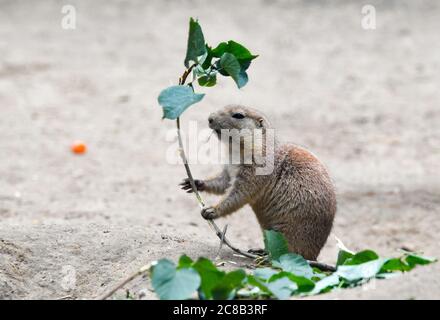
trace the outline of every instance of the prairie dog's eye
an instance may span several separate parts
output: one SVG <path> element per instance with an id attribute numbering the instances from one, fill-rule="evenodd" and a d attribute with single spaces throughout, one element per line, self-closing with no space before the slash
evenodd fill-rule
<path id="1" fill-rule="evenodd" d="M 242 119 L 246 117 L 241 113 L 234 113 L 233 112 L 232 117 L 236 119 Z"/>

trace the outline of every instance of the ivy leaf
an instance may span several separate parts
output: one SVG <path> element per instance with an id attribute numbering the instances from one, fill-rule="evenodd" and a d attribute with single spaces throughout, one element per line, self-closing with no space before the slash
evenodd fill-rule
<path id="1" fill-rule="evenodd" d="M 240 71 L 237 84 L 239 88 L 241 88 L 245 86 L 248 82 L 248 76 L 246 72 L 242 67 L 240 70 Z"/>
<path id="2" fill-rule="evenodd" d="M 333 287 L 338 285 L 340 281 L 338 274 L 334 273 L 322 279 L 315 283 L 315 286 L 313 290 L 310 294 L 313 295 L 321 293 L 330 291 Z"/>
<path id="3" fill-rule="evenodd" d="M 261 290 L 261 292 L 262 292 L 270 296 L 272 294 L 271 292 L 266 285 L 266 282 L 264 282 L 255 276 L 253 275 L 248 275 L 246 280 L 248 284 Z"/>
<path id="4" fill-rule="evenodd" d="M 219 284 L 212 289 L 212 295 L 213 299 L 219 300 L 232 299 L 234 298 L 237 290 L 243 286 L 243 282 L 246 277 L 246 273 L 241 269 L 240 269 L 227 273 L 221 280 Z"/>
<path id="5" fill-rule="evenodd" d="M 275 270 L 271 268 L 267 268 L 257 268 L 254 272 L 254 276 L 266 281 L 274 275 L 279 273 Z"/>
<path id="6" fill-rule="evenodd" d="M 380 271 L 382 267 L 387 260 L 388 259 L 378 259 L 370 261 L 361 264 L 351 265 L 344 265 L 338 266 L 337 270 L 335 274 L 336 274 L 342 278 L 346 279 L 347 281 L 352 282 L 363 279 L 369 279 L 375 277 Z"/>
<path id="7" fill-rule="evenodd" d="M 238 79 L 241 68 L 241 67 L 238 61 L 233 54 L 227 53 L 225 53 L 221 56 L 220 61 L 220 66 L 227 75 L 231 76 L 237 84 L 238 86 Z"/>
<path id="8" fill-rule="evenodd" d="M 229 53 L 233 54 L 236 58 L 237 60 L 242 61 L 250 61 L 258 57 L 258 55 L 252 55 L 250 51 L 242 45 L 232 40 L 231 40 L 227 42 L 228 43 L 224 42 L 220 43 L 216 48 L 212 49 L 212 56 L 215 57 L 219 58 L 225 53 Z"/>
<path id="9" fill-rule="evenodd" d="M 407 255 L 405 259 L 406 263 L 410 266 L 411 269 L 415 267 L 417 265 L 425 265 L 438 261 L 434 258 L 421 256 L 413 253 L 407 253 Z"/>
<path id="10" fill-rule="evenodd" d="M 264 239 L 265 249 L 268 253 L 271 260 L 277 260 L 284 254 L 288 253 L 288 245 L 287 241 L 283 235 L 282 233 L 272 230 L 264 230 Z"/>
<path id="11" fill-rule="evenodd" d="M 198 78 L 198 82 L 200 86 L 211 87 L 215 85 L 216 83 L 216 73 L 212 72 L 211 74 L 202 75 L 202 76 Z"/>
<path id="12" fill-rule="evenodd" d="M 153 267 L 152 276 L 152 284 L 155 291 L 160 299 L 171 300 L 181 300 L 190 298 L 198 288 L 201 282 L 199 274 L 192 268 L 176 269 L 174 263 L 167 259 L 162 259 Z"/>
<path id="13" fill-rule="evenodd" d="M 179 259 L 177 268 L 179 269 L 182 268 L 189 268 L 193 264 L 193 260 L 189 257 L 186 255 L 182 255 Z"/>
<path id="14" fill-rule="evenodd" d="M 208 70 L 211 65 L 212 59 L 214 58 L 213 54 L 212 49 L 210 46 L 206 45 L 206 50 L 207 54 L 206 58 L 203 62 L 201 66 L 204 70 Z"/>
<path id="15" fill-rule="evenodd" d="M 288 277 L 284 276 L 279 278 L 275 278 L 271 281 L 266 284 L 267 287 L 277 299 L 286 299 L 290 297 L 294 291 L 296 291 L 298 288 L 297 284 L 289 279 Z"/>
<path id="16" fill-rule="evenodd" d="M 286 277 L 297 285 L 297 291 L 302 293 L 311 291 L 315 287 L 315 283 L 311 280 L 305 277 L 296 275 L 291 273 L 282 271 L 277 274 L 273 275 L 269 280 L 269 282 L 271 282 L 277 279 L 281 278 Z"/>
<path id="17" fill-rule="evenodd" d="M 347 259 L 352 258 L 354 254 L 352 253 L 341 249 L 340 251 L 339 249 L 337 260 L 336 266 L 343 265 Z"/>
<path id="18" fill-rule="evenodd" d="M 231 76 L 236 83 L 238 87 L 238 88 L 242 88 L 248 81 L 248 77 L 245 71 L 241 69 L 241 66 L 239 62 L 233 54 L 225 52 L 221 57 L 219 62 L 221 70 L 225 72 L 227 75 Z"/>
<path id="19" fill-rule="evenodd" d="M 375 252 L 371 250 L 364 250 L 355 254 L 350 258 L 346 259 L 343 264 L 346 265 L 356 265 L 360 264 L 374 260 L 379 259 L 379 257 L 376 252 Z"/>
<path id="20" fill-rule="evenodd" d="M 199 57 L 204 55 L 207 53 L 204 36 L 200 25 L 197 20 L 190 18 L 188 39 L 186 57 L 184 63 L 188 69 L 190 61 L 197 62 Z"/>
<path id="21" fill-rule="evenodd" d="M 193 267 L 199 274 L 201 278 L 201 283 L 200 290 L 204 299 L 212 299 L 212 289 L 218 285 L 222 280 L 225 276 L 225 272 L 218 270 L 216 266 L 208 259 L 204 258 L 199 258 L 193 265 Z"/>
<path id="22" fill-rule="evenodd" d="M 280 268 L 284 271 L 292 273 L 297 276 L 301 276 L 309 279 L 315 275 L 312 268 L 308 263 L 302 256 L 292 253 L 288 253 L 284 254 L 277 259 L 272 261 L 273 266 Z"/>
<path id="23" fill-rule="evenodd" d="M 382 267 L 380 271 L 380 273 L 391 272 L 398 271 L 402 271 L 402 272 L 411 270 L 411 267 L 400 258 L 393 258 L 387 260 Z"/>
<path id="24" fill-rule="evenodd" d="M 221 42 L 221 43 L 217 45 L 217 47 L 211 50 L 212 56 L 218 58 L 220 58 L 226 51 L 227 53 L 228 45 L 226 42 Z"/>
<path id="25" fill-rule="evenodd" d="M 192 89 L 188 86 L 176 85 L 165 89 L 161 92 L 158 98 L 158 103 L 162 106 L 164 114 L 163 113 L 163 118 L 165 118 L 173 120 L 180 116 L 188 107 L 202 100 L 205 94 L 198 94 L 194 93 Z"/>
<path id="26" fill-rule="evenodd" d="M 337 242 L 337 246 L 339 249 L 336 266 L 342 265 L 348 259 L 354 256 L 355 253 L 348 249 L 344 244 L 339 238 L 335 236 L 335 238 Z"/>

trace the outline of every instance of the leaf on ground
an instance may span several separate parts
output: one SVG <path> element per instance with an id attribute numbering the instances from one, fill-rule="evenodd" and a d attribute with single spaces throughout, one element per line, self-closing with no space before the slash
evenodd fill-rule
<path id="1" fill-rule="evenodd" d="M 193 267 L 199 274 L 201 278 L 201 284 L 200 289 L 202 296 L 202 298 L 207 299 L 212 299 L 212 289 L 216 287 L 222 280 L 225 276 L 225 272 L 219 270 L 209 259 L 205 258 L 199 258 L 193 265 Z"/>
<path id="2" fill-rule="evenodd" d="M 245 271 L 241 269 L 237 269 L 239 270 L 232 271 L 226 274 L 216 286 L 212 290 L 212 298 L 221 300 L 228 299 L 233 299 L 237 291 L 242 288 L 246 275 Z"/>
<path id="3" fill-rule="evenodd" d="M 194 93 L 192 89 L 188 86 L 176 85 L 177 86 L 172 86 L 165 89 L 161 92 L 158 98 L 158 103 L 162 106 L 163 110 L 163 118 L 165 118 L 173 120 L 177 118 L 190 106 L 202 100 L 205 94 L 198 94 Z"/>
<path id="4" fill-rule="evenodd" d="M 288 245 L 287 241 L 283 235 L 282 233 L 272 230 L 264 230 L 264 239 L 265 249 L 268 253 L 271 260 L 275 260 L 279 259 L 282 255 L 288 253 Z"/>
<path id="5" fill-rule="evenodd" d="M 205 41 L 201 26 L 196 19 L 190 18 L 188 39 L 186 57 L 184 63 L 187 68 L 188 68 L 191 61 L 198 62 L 198 58 L 201 56 L 206 55 L 207 51 L 205 44 Z"/>
<path id="6" fill-rule="evenodd" d="M 274 296 L 279 299 L 286 299 L 290 297 L 294 291 L 296 291 L 298 288 L 297 284 L 289 279 L 287 276 L 283 276 L 285 277 L 276 278 L 270 282 L 266 283 L 267 288 L 271 291 Z"/>
<path id="7" fill-rule="evenodd" d="M 301 256 L 297 254 L 291 253 L 287 253 L 272 261 L 273 266 L 281 269 L 284 271 L 292 273 L 298 276 L 309 278 L 313 277 L 314 273 L 312 268 L 306 260 Z"/>
<path id="8" fill-rule="evenodd" d="M 386 272 L 391 272 L 400 271 L 402 272 L 411 270 L 411 268 L 406 262 L 401 259 L 403 258 L 393 258 L 387 260 L 382 267 L 380 271 L 381 273 Z"/>
<path id="9" fill-rule="evenodd" d="M 339 249 L 337 260 L 336 266 L 343 265 L 347 259 L 352 258 L 354 254 L 351 254 L 353 253 L 341 249 L 340 251 Z"/>
<path id="10" fill-rule="evenodd" d="M 253 287 L 259 288 L 259 290 L 263 293 L 267 295 L 271 295 L 271 292 L 266 285 L 266 281 L 264 281 L 257 277 L 253 275 L 248 275 L 246 280 L 247 284 Z"/>
<path id="11" fill-rule="evenodd" d="M 415 267 L 417 265 L 426 265 L 434 262 L 437 261 L 435 258 L 418 255 L 414 253 L 406 253 L 407 256 L 406 256 L 405 260 L 407 264 L 411 267 L 411 269 Z"/>
<path id="12" fill-rule="evenodd" d="M 310 294 L 313 295 L 321 293 L 330 291 L 331 289 L 339 284 L 340 280 L 338 275 L 336 274 L 332 274 L 315 283 L 315 286 L 313 290 Z"/>
<path id="13" fill-rule="evenodd" d="M 184 254 L 179 259 L 177 268 L 186 268 L 191 267 L 192 263 L 193 265 L 193 260 L 191 258 Z"/>
<path id="14" fill-rule="evenodd" d="M 277 279 L 281 278 L 286 277 L 297 285 L 297 289 L 298 293 L 303 293 L 311 291 L 315 287 L 315 283 L 311 280 L 307 278 L 302 276 L 298 276 L 292 273 L 283 271 L 277 274 L 273 275 L 269 280 L 268 282 L 271 282 Z"/>
<path id="15" fill-rule="evenodd" d="M 181 300 L 190 298 L 196 291 L 200 285 L 201 280 L 199 275 L 196 270 L 189 268 L 177 269 L 174 263 L 167 259 L 162 259 L 153 267 L 152 276 L 152 286 L 160 299 L 171 300 Z"/>
<path id="16" fill-rule="evenodd" d="M 360 264 L 350 265 L 344 265 L 338 266 L 337 270 L 335 274 L 336 274 L 342 278 L 346 279 L 347 281 L 352 282 L 363 279 L 369 279 L 375 277 L 380 271 L 382 267 L 387 260 L 388 259 L 379 259 L 374 260 L 370 261 Z"/>
<path id="17" fill-rule="evenodd" d="M 257 268 L 254 272 L 254 276 L 266 281 L 271 277 L 274 275 L 279 273 L 279 272 L 271 268 L 264 267 L 266 268 Z"/>
<path id="18" fill-rule="evenodd" d="M 346 259 L 343 264 L 346 265 L 355 265 L 379 259 L 379 257 L 376 252 L 375 252 L 371 250 L 364 250 L 355 254 L 350 258 Z"/>

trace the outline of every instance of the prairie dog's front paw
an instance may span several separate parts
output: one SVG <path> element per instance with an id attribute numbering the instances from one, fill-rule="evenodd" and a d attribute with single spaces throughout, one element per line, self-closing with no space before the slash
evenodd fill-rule
<path id="1" fill-rule="evenodd" d="M 189 178 L 185 178 L 179 185 L 180 185 L 182 190 L 184 190 L 188 193 L 192 193 L 193 192 Z M 203 191 L 204 189 L 205 184 L 204 184 L 203 180 L 201 180 L 195 179 L 194 182 L 196 187 L 198 191 Z"/>
<path id="2" fill-rule="evenodd" d="M 218 216 L 215 208 L 213 207 L 206 207 L 202 209 L 201 214 L 203 218 L 209 220 L 216 219 Z"/>

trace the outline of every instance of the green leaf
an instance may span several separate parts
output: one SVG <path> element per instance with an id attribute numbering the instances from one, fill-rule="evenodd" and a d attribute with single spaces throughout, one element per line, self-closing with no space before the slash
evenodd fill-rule
<path id="1" fill-rule="evenodd" d="M 280 273 L 279 272 L 271 268 L 257 268 L 254 272 L 254 276 L 266 281 L 271 277 L 276 274 Z"/>
<path id="2" fill-rule="evenodd" d="M 211 87 L 215 85 L 216 83 L 216 73 L 212 72 L 211 74 L 203 75 L 197 79 L 200 86 Z"/>
<path id="3" fill-rule="evenodd" d="M 221 280 L 219 284 L 212 289 L 212 295 L 213 299 L 217 299 L 221 300 L 228 299 L 233 299 L 237 291 L 243 286 L 243 282 L 246 277 L 246 273 L 241 269 L 239 269 L 234 271 L 227 273 Z"/>
<path id="4" fill-rule="evenodd" d="M 407 255 L 405 259 L 406 263 L 409 265 L 411 269 L 415 267 L 417 265 L 426 265 L 432 263 L 436 261 L 436 259 L 431 257 L 426 257 L 412 253 L 407 253 Z"/>
<path id="5" fill-rule="evenodd" d="M 221 42 L 217 47 L 211 50 L 212 56 L 218 58 L 220 58 L 226 51 L 227 53 L 228 46 L 229 45 L 225 42 Z"/>
<path id="6" fill-rule="evenodd" d="M 199 275 L 193 268 L 176 269 L 174 263 L 167 259 L 162 259 L 153 267 L 152 276 L 152 284 L 155 291 L 160 299 L 171 300 L 178 300 L 190 298 L 198 288 L 201 280 Z"/>
<path id="7" fill-rule="evenodd" d="M 242 87 L 247 83 L 248 79 L 246 72 L 241 69 L 241 66 L 239 62 L 233 54 L 225 52 L 221 57 L 220 60 L 220 66 L 223 71 L 226 72 L 227 75 L 231 76 L 236 83 L 239 89 L 240 88 Z"/>
<path id="8" fill-rule="evenodd" d="M 207 52 L 204 38 L 203 33 L 201 27 L 198 22 L 191 17 L 189 25 L 189 33 L 188 37 L 186 57 L 184 63 L 188 69 L 190 61 L 197 62 L 199 57 L 205 55 Z"/>
<path id="9" fill-rule="evenodd" d="M 245 86 L 248 82 L 248 76 L 245 70 L 243 69 L 241 69 L 239 75 L 237 83 L 238 87 L 241 88 Z"/>
<path id="10" fill-rule="evenodd" d="M 315 283 L 315 287 L 311 293 L 311 295 L 317 294 L 330 291 L 331 289 L 332 288 L 338 285 L 340 280 L 338 274 L 334 273 L 326 277 Z"/>
<path id="11" fill-rule="evenodd" d="M 211 47 L 210 48 L 207 44 L 206 46 L 206 50 L 207 54 L 206 58 L 203 62 L 201 66 L 204 70 L 208 70 L 211 65 L 213 57 L 214 58 Z"/>
<path id="12" fill-rule="evenodd" d="M 344 264 L 346 260 L 352 257 L 353 257 L 353 255 L 352 253 L 341 249 L 340 251 L 339 249 L 337 260 L 336 266 L 338 266 Z"/>
<path id="13" fill-rule="evenodd" d="M 400 258 L 393 258 L 387 260 L 382 267 L 380 271 L 380 273 L 385 272 L 389 272 L 400 271 L 402 272 L 411 270 L 412 268 Z"/>
<path id="14" fill-rule="evenodd" d="M 382 267 L 387 260 L 388 259 L 378 259 L 370 261 L 361 264 L 351 265 L 344 265 L 338 266 L 336 273 L 339 276 L 351 282 L 363 279 L 367 279 L 375 277 L 380 271 Z"/>
<path id="15" fill-rule="evenodd" d="M 246 280 L 249 285 L 260 289 L 262 293 L 269 295 L 272 295 L 271 291 L 270 291 L 266 285 L 266 282 L 261 280 L 255 276 L 251 275 L 248 275 Z"/>
<path id="16" fill-rule="evenodd" d="M 201 278 L 201 283 L 200 290 L 204 299 L 212 299 L 212 289 L 218 285 L 222 280 L 225 276 L 225 272 L 218 270 L 216 266 L 208 259 L 204 258 L 199 258 L 193 265 L 193 267 L 199 274 Z"/>
<path id="17" fill-rule="evenodd" d="M 269 282 L 285 277 L 286 277 L 297 285 L 297 291 L 301 293 L 308 292 L 312 290 L 315 286 L 315 283 L 311 280 L 305 277 L 296 275 L 291 273 L 282 271 L 277 274 L 273 275 L 269 280 Z"/>
<path id="18" fill-rule="evenodd" d="M 237 82 L 241 68 L 241 67 L 238 61 L 233 54 L 227 53 L 225 53 L 221 56 L 220 61 L 220 67 L 230 76 Z"/>
<path id="19" fill-rule="evenodd" d="M 177 267 L 178 269 L 183 268 L 188 268 L 192 266 L 193 260 L 189 257 L 186 255 L 182 255 L 179 259 L 178 265 Z"/>
<path id="20" fill-rule="evenodd" d="M 270 282 L 266 283 L 267 288 L 271 291 L 274 296 L 279 299 L 286 299 L 291 296 L 293 292 L 297 290 L 298 288 L 297 284 L 289 279 L 289 278 L 285 276 L 280 278 L 276 278 Z"/>
<path id="21" fill-rule="evenodd" d="M 236 58 L 237 60 L 242 61 L 250 61 L 258 57 L 258 55 L 252 55 L 249 50 L 242 45 L 232 40 L 231 40 L 227 42 L 228 43 L 224 42 L 220 43 L 216 48 L 212 49 L 212 53 L 213 57 L 215 57 L 220 58 L 224 53 L 228 53 L 233 54 Z"/>
<path id="22" fill-rule="evenodd" d="M 242 45 L 232 40 L 229 40 L 227 44 L 227 48 L 226 52 L 228 52 L 234 55 L 238 60 L 245 61 L 249 61 L 254 59 L 258 57 L 258 55 L 252 55 L 249 50 Z"/>
<path id="23" fill-rule="evenodd" d="M 264 239 L 265 249 L 268 253 L 271 260 L 275 260 L 279 259 L 281 255 L 288 253 L 288 244 L 286 239 L 285 238 L 282 233 L 272 230 L 264 230 Z"/>
<path id="24" fill-rule="evenodd" d="M 186 86 L 176 85 L 178 86 L 172 86 L 163 90 L 160 94 L 158 98 L 158 103 L 162 106 L 164 114 L 163 113 L 163 118 L 165 118 L 173 120 L 177 118 L 190 106 L 202 100 L 205 94 L 198 94 L 194 93 L 190 87 Z"/>
<path id="25" fill-rule="evenodd" d="M 313 277 L 314 273 L 312 268 L 305 259 L 301 256 L 297 254 L 291 253 L 287 253 L 272 261 L 273 266 L 280 268 L 284 271 L 292 273 L 298 276 L 309 278 Z"/>
<path id="26" fill-rule="evenodd" d="M 357 253 L 350 258 L 345 260 L 343 264 L 346 265 L 356 265 L 360 264 L 374 260 L 379 259 L 379 256 L 374 251 L 370 250 L 365 250 Z"/>

